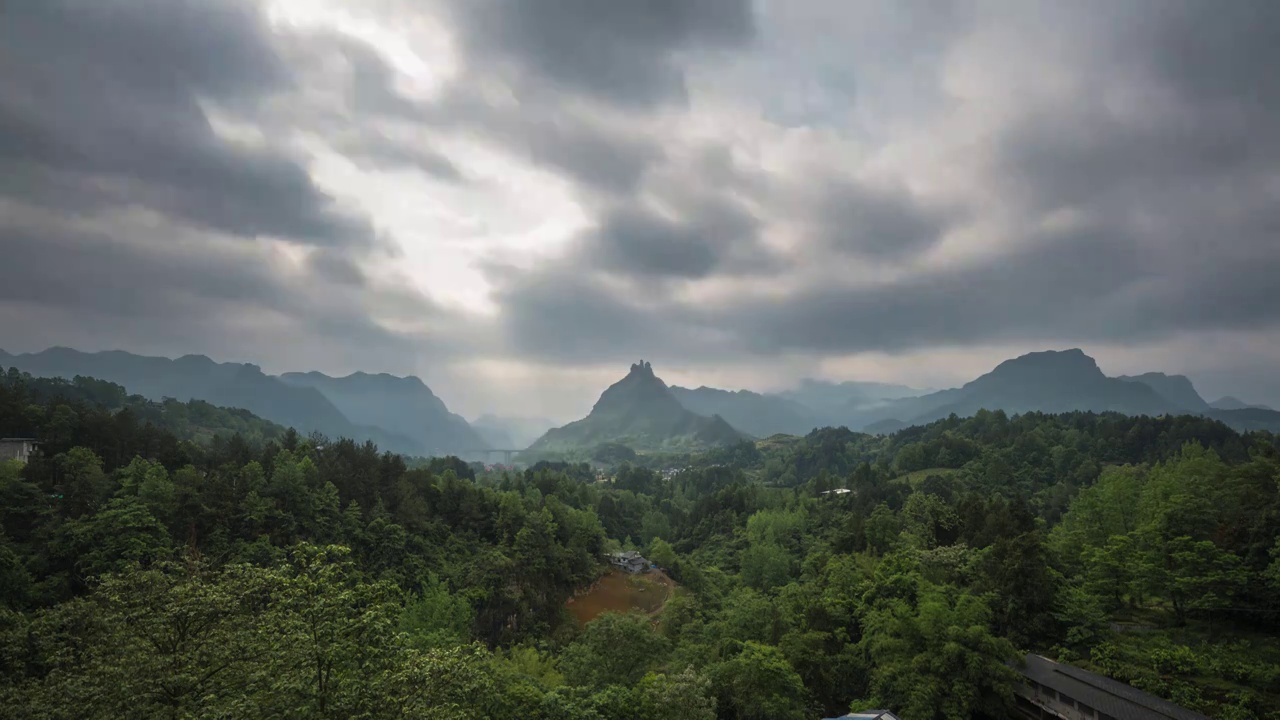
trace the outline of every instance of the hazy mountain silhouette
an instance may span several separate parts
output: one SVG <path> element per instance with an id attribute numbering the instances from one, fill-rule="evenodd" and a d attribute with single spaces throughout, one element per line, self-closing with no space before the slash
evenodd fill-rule
<path id="1" fill-rule="evenodd" d="M 933 390 L 915 388 L 904 385 L 873 382 L 855 381 L 832 382 L 807 378 L 800 381 L 799 387 L 771 394 L 799 404 L 822 415 L 840 414 L 855 408 L 880 404 L 888 401 L 928 394 Z"/>
<path id="2" fill-rule="evenodd" d="M 1225 396 L 1208 404 L 1212 409 L 1221 410 L 1239 410 L 1250 409 L 1275 410 L 1267 405 L 1247 403 L 1233 396 Z"/>
<path id="3" fill-rule="evenodd" d="M 315 371 L 306 373 L 292 372 L 279 376 L 286 384 L 302 388 L 312 388 L 323 394 L 350 420 L 361 425 L 375 426 L 412 439 L 430 455 L 463 454 L 468 451 L 491 447 L 461 416 L 451 413 L 443 402 L 416 376 L 400 377 L 387 374 L 368 374 L 361 372 L 336 378 Z"/>
<path id="4" fill-rule="evenodd" d="M 663 381 L 655 376 L 649 363 L 642 361 L 632 366 L 628 375 L 604 391 L 587 417 L 558 428 L 551 429 L 529 447 L 530 452 L 562 452 L 591 449 L 603 443 L 619 443 L 637 450 L 665 450 L 692 449 L 735 442 L 745 437 L 719 416 L 705 417 L 685 408 Z"/>
<path id="5" fill-rule="evenodd" d="M 886 432 L 898 427 L 923 424 L 952 415 L 971 416 L 981 409 L 1002 410 L 1010 414 L 1033 412 L 1057 413 L 1074 411 L 1115 412 L 1131 415 L 1197 414 L 1219 420 L 1238 430 L 1280 430 L 1280 413 L 1258 408 L 1222 410 L 1209 407 L 1186 377 L 1153 372 L 1131 377 L 1111 378 L 1102 373 L 1095 360 L 1078 348 L 1060 351 L 1034 352 L 1000 363 L 996 368 L 961 387 L 892 402 L 854 417 L 849 427 L 863 426 L 870 432 Z"/>
<path id="6" fill-rule="evenodd" d="M 1195 389 L 1190 379 L 1182 375 L 1169 375 L 1159 372 L 1149 372 L 1135 376 L 1119 376 L 1117 379 L 1133 382 L 1140 382 L 1150 387 L 1167 400 L 1177 407 L 1193 412 L 1202 412 L 1209 409 L 1209 405 Z"/>
<path id="7" fill-rule="evenodd" d="M 345 437 L 360 441 L 372 440 L 383 449 L 415 455 L 425 454 L 424 448 L 414 440 L 379 427 L 362 426 L 353 422 L 329 399 L 316 388 L 293 386 L 251 364 L 219 363 L 201 355 L 188 355 L 176 359 L 143 356 L 121 351 L 87 353 L 64 347 L 56 347 L 37 353 L 11 355 L 0 350 L 0 365 L 16 367 L 35 376 L 73 378 L 78 375 L 102 379 L 124 386 L 128 391 L 155 400 L 170 397 L 183 401 L 198 399 L 220 406 L 245 409 L 260 417 L 305 433 L 318 431 L 333 439 Z"/>
<path id="8" fill-rule="evenodd" d="M 719 415 L 735 428 L 758 437 L 766 437 L 779 433 L 795 435 L 805 435 L 815 428 L 825 424 L 815 411 L 799 403 L 777 395 L 767 395 L 745 390 L 731 391 L 705 387 L 692 389 L 674 386 L 669 389 L 683 406 L 694 413 L 706 416 Z"/>
<path id="9" fill-rule="evenodd" d="M 971 416 L 981 409 L 1002 410 L 1010 414 L 1036 411 L 1050 413 L 1077 411 L 1114 411 L 1132 415 L 1156 415 L 1174 412 L 1180 409 L 1146 384 L 1107 377 L 1099 368 L 1095 360 L 1078 349 L 1059 351 L 1033 352 L 1002 362 L 990 372 L 960 387 L 891 403 L 877 411 L 875 420 L 894 418 L 915 426 L 952 415 Z"/>

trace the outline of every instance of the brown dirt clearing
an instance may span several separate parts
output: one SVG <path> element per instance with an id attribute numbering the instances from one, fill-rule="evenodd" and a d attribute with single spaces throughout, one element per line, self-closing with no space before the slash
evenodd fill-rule
<path id="1" fill-rule="evenodd" d="M 650 615 L 659 613 L 678 585 L 660 570 L 634 575 L 615 569 L 611 569 L 592 586 L 569 600 L 566 605 L 579 624 L 584 625 L 605 612 L 626 612 L 634 610 Z"/>

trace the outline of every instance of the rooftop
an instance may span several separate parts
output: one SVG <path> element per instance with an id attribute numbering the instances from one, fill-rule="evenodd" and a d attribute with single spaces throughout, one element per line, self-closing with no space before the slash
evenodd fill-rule
<path id="1" fill-rule="evenodd" d="M 1025 657 L 1025 667 L 1018 669 L 1025 677 L 1077 700 L 1119 720 L 1212 720 L 1207 716 L 1187 709 L 1121 682 L 1037 655 L 1030 654 Z"/>

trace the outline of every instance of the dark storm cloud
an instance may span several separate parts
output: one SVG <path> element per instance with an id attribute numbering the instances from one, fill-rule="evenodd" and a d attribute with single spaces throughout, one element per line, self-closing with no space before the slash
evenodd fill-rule
<path id="1" fill-rule="evenodd" d="M 670 358 L 685 355 L 730 357 L 737 348 L 719 334 L 682 319 L 679 313 L 679 305 L 642 283 L 610 283 L 606 278 L 565 266 L 539 273 L 512 271 L 492 272 L 490 277 L 507 276 L 495 298 L 504 308 L 497 322 L 508 352 L 522 358 L 548 359 L 559 362 L 580 363 L 636 357 Z"/>
<path id="2" fill-rule="evenodd" d="M 1220 5 L 1186 0 L 1138 3 L 1122 13 L 1105 32 L 1111 44 L 1102 51 L 1104 64 L 1090 63 L 1082 53 L 1081 64 L 1093 71 L 1081 95 L 1051 105 L 1029 108 L 1022 121 L 999 135 L 992 164 L 1012 192 L 1041 208 L 1108 202 L 1141 208 L 1170 202 L 1175 213 L 1185 197 L 1219 189 L 1236 191 L 1265 179 L 1280 160 L 1280 137 L 1275 120 L 1280 111 L 1280 77 L 1271 69 L 1280 63 L 1280 5 L 1266 0 L 1245 0 Z"/>
<path id="3" fill-rule="evenodd" d="M 694 205 L 685 215 L 672 217 L 640 204 L 618 206 L 606 214 L 600 226 L 587 235 L 581 258 L 584 263 L 619 274 L 664 278 L 703 278 L 715 273 L 728 274 L 762 272 L 776 266 L 774 259 L 758 244 L 759 220 L 740 206 L 724 198 L 717 198 Z"/>
<path id="4" fill-rule="evenodd" d="M 89 231 L 57 221 L 7 221 L 0 222 L 0 233 L 6 253 L 21 261 L 0 263 L 0 309 L 15 305 L 52 312 L 69 324 L 62 337 L 72 344 L 99 327 L 142 327 L 152 338 L 181 337 L 191 342 L 190 331 L 198 328 L 209 334 L 198 338 L 202 344 L 220 338 L 228 348 L 242 346 L 235 327 L 246 329 L 266 317 L 276 317 L 290 329 L 285 341 L 307 337 L 337 337 L 368 352 L 385 352 L 411 358 L 411 343 L 369 321 L 364 305 L 382 293 L 365 294 L 361 272 L 346 257 L 331 249 L 318 249 L 301 268 L 284 267 L 244 244 L 212 242 L 174 227 L 129 224 Z M 31 329 L 13 327 L 5 333 L 11 342 L 21 342 Z M 419 297 L 418 312 L 429 311 L 429 305 Z M 257 349 L 269 355 L 271 348 Z"/>
<path id="5" fill-rule="evenodd" d="M 521 0 L 458 0 L 454 6 L 470 62 L 501 66 L 504 74 L 518 79 L 517 92 L 531 92 L 546 83 L 621 106 L 638 107 L 683 100 L 685 91 L 683 70 L 677 57 L 680 53 L 742 46 L 754 36 L 755 26 L 751 0 L 642 0 L 602 3 L 595 0 L 548 0 L 532 3 Z"/>
<path id="6" fill-rule="evenodd" d="M 838 251 L 873 258 L 889 259 L 915 255 L 937 243 L 945 229 L 953 221 L 946 212 L 921 205 L 905 188 L 876 187 L 848 180 L 836 180 L 821 184 L 814 191 L 815 196 L 810 209 L 816 250 L 820 252 Z"/>
<path id="7" fill-rule="evenodd" d="M 1045 238 L 993 263 L 983 262 L 966 267 L 949 267 L 896 282 L 850 288 L 817 283 L 782 302 L 761 301 L 705 311 L 704 322 L 731 326 L 759 352 L 774 352 L 779 348 L 838 353 L 880 350 L 897 351 L 942 344 L 961 344 L 1009 339 L 1050 340 L 1083 332 L 1097 336 L 1127 333 L 1104 312 L 1109 303 L 1125 302 L 1125 290 L 1145 277 L 1140 253 L 1131 236 L 1101 236 L 1097 226 L 1068 234 Z"/>
<path id="8" fill-rule="evenodd" d="M 194 309 L 191 302 L 232 303 L 278 307 L 287 300 L 283 290 L 272 277 L 272 269 L 242 252 L 211 244 L 184 245 L 131 241 L 121 242 L 114 234 L 85 232 L 47 224 L 38 226 L 3 223 L 0 227 L 6 252 L 22 261 L 0 263 L 0 300 L 29 302 L 103 317 L 172 315 L 173 321 Z"/>
<path id="9" fill-rule="evenodd" d="M 715 280 L 730 275 L 708 234 L 641 211 L 639 202 L 605 216 L 584 251 L 562 261 L 586 276 L 554 311 L 570 327 L 581 317 L 601 341 L 575 347 L 583 357 L 612 358 L 616 322 L 673 328 L 669 335 L 647 330 L 655 350 L 711 357 L 717 350 L 695 340 L 693 326 L 759 353 L 839 354 L 864 351 L 905 351 L 942 345 L 1036 342 L 1149 344 L 1186 332 L 1280 329 L 1280 214 L 1275 169 L 1280 161 L 1280 80 L 1271 68 L 1280 57 L 1280 6 L 1269 3 L 1154 3 L 1090 14 L 1085 7 L 1053 5 L 1055 13 L 1076 15 L 1071 23 L 1048 22 L 1034 12 L 983 14 L 973 33 L 941 35 L 949 42 L 988 43 L 978 54 L 988 65 L 966 70 L 1000 79 L 1025 52 L 1055 64 L 1072 80 L 1073 93 L 1013 93 L 1009 111 L 993 115 L 963 138 L 973 183 L 991 197 L 1010 224 L 992 246 L 952 265 L 845 282 L 827 271 L 780 277 L 787 287 L 698 303 L 675 298 L 647 305 L 625 304 L 629 315 L 604 319 L 587 317 L 631 291 L 631 285 L 596 283 L 591 272 Z M 789 189 L 773 178 L 767 184 L 798 200 L 788 208 L 775 203 L 762 222 L 785 220 L 807 230 L 799 254 L 819 265 L 844 253 L 872 260 L 913 260 L 993 207 L 933 207 L 900 188 L 822 179 Z M 508 285 L 510 310 L 525 302 L 534 287 L 545 293 L 569 292 L 548 280 L 569 270 L 539 268 L 525 285 Z M 526 353 L 554 352 L 530 336 L 521 335 Z M 1040 53 L 1036 33 L 1050 33 L 1054 41 Z M 1001 34 L 975 32 L 1004 23 Z M 946 103 L 920 103 L 945 113 Z M 945 64 L 949 53 L 930 53 Z"/>
<path id="10" fill-rule="evenodd" d="M 413 342 L 372 319 L 379 312 L 426 318 L 434 311 L 428 300 L 399 288 L 373 287 L 361 269 L 359 260 L 386 249 L 366 219 L 345 212 L 311 180 L 300 158 L 290 154 L 261 121 L 265 106 L 299 92 L 297 68 L 285 62 L 258 4 L 236 0 L 113 0 L 109 2 L 39 1 L 6 4 L 0 14 L 0 246 L 0 317 L 6 321 L 5 340 L 37 349 L 48 343 L 158 349 L 162 352 L 210 351 L 262 360 L 315 352 L 336 340 L 353 348 L 334 351 L 345 358 L 383 354 L 405 365 L 412 361 Z M 210 123 L 211 106 L 247 128 L 265 131 L 268 142 L 240 143 L 220 136 Z M 288 254 L 275 238 L 310 248 Z"/>
<path id="11" fill-rule="evenodd" d="M 478 137 L 503 148 L 509 155 L 564 177 L 586 195 L 624 196 L 635 192 L 648 168 L 664 160 L 665 153 L 657 138 L 638 132 L 622 123 L 610 121 L 562 104 L 556 96 L 544 97 L 515 107 L 495 103 L 475 91 L 465 79 L 451 87 L 442 99 L 419 106 L 414 120 L 433 130 L 458 132 Z"/>
<path id="12" fill-rule="evenodd" d="M 256 103 L 291 86 L 291 75 L 274 50 L 257 7 L 239 2 L 132 0 L 106 3 L 50 2 L 8 4 L 0 31 L 4 70 L 0 83 L 0 160 L 8 177 L 4 187 L 30 201 L 71 213 L 94 206 L 134 204 L 216 230 L 240 236 L 277 235 L 312 244 L 367 245 L 373 236 L 367 221 L 344 214 L 312 181 L 298 161 L 277 149 L 229 143 L 214 133 L 200 101 L 213 102 L 234 112 L 249 111 Z M 31 188 L 70 189 L 37 196 Z"/>

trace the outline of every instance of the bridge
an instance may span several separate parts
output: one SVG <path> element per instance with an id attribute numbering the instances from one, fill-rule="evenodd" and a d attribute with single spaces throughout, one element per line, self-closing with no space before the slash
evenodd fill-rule
<path id="1" fill-rule="evenodd" d="M 459 455 L 469 457 L 478 456 L 487 462 L 496 454 L 501 453 L 503 456 L 503 465 L 510 465 L 513 455 L 526 451 L 523 449 L 480 448 L 477 448 L 459 450 Z"/>

